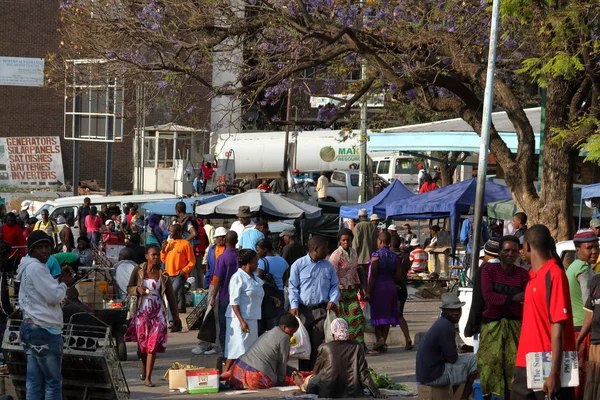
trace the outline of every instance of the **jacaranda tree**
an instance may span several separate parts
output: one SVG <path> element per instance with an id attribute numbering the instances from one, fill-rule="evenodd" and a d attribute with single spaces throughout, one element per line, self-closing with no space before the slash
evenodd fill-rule
<path id="1" fill-rule="evenodd" d="M 490 5 L 483 0 L 266 0 L 74 0 L 63 3 L 63 58 L 92 57 L 111 59 L 128 76 L 149 80 L 177 91 L 193 86 L 205 87 L 210 96 L 232 96 L 243 104 L 267 107 L 280 101 L 291 87 L 295 95 L 302 91 L 315 95 L 346 94 L 338 106 L 324 108 L 319 115 L 322 125 L 328 126 L 350 112 L 353 105 L 363 96 L 385 96 L 386 104 L 399 103 L 425 110 L 461 117 L 479 133 L 481 128 L 482 104 L 488 49 Z M 501 0 L 502 19 L 494 93 L 495 107 L 506 111 L 518 136 L 518 151 L 512 152 L 492 127 L 491 150 L 502 169 L 515 200 L 533 222 L 545 223 L 559 240 L 571 235 L 573 168 L 581 146 L 588 144 L 592 156 L 599 153 L 600 145 L 595 138 L 599 119 L 599 13 L 597 0 Z M 523 110 L 533 102 L 531 86 L 547 88 L 547 109 L 544 142 L 542 190 L 538 193 L 534 184 L 536 170 L 534 132 Z M 214 59 L 219 61 L 216 67 L 235 71 L 237 79 L 215 86 L 211 80 Z M 348 81 L 349 75 L 365 62 L 368 78 Z M 319 79 L 306 81 L 306 71 L 312 71 Z M 308 122 L 278 121 L 283 124 Z"/>

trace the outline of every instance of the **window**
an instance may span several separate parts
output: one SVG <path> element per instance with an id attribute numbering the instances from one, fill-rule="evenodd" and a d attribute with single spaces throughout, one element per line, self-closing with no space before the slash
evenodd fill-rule
<path id="1" fill-rule="evenodd" d="M 376 174 L 377 170 L 377 169 L 379 161 L 373 161 L 373 169 L 372 169 Z"/>
<path id="2" fill-rule="evenodd" d="M 395 174 L 418 174 L 418 171 L 416 167 L 410 160 L 406 159 L 396 159 L 395 162 Z"/>
<path id="3" fill-rule="evenodd" d="M 390 161 L 388 160 L 383 160 L 379 162 L 379 163 L 377 171 L 378 174 L 387 174 L 389 173 Z"/>
<path id="4" fill-rule="evenodd" d="M 158 168 L 173 168 L 173 146 L 174 144 L 173 135 L 168 135 L 162 134 L 158 142 Z"/>
<path id="5" fill-rule="evenodd" d="M 352 186 L 356 187 L 359 186 L 359 181 L 360 175 L 358 174 L 351 174 L 350 176 L 351 186 Z"/>
<path id="6" fill-rule="evenodd" d="M 337 181 L 345 185 L 346 183 L 346 174 L 342 172 L 334 172 L 334 174 L 332 176 L 332 180 Z"/>
<path id="7" fill-rule="evenodd" d="M 56 220 L 57 219 L 59 215 L 63 215 L 66 219 L 69 215 L 70 216 L 74 218 L 75 216 L 75 211 L 74 207 L 70 206 L 66 207 L 62 207 L 56 208 L 52 211 L 51 215 L 51 219 Z"/>
<path id="8" fill-rule="evenodd" d="M 144 167 L 149 167 L 153 168 L 156 167 L 155 162 L 155 146 L 156 140 L 154 137 L 150 138 L 145 137 L 144 142 Z"/>

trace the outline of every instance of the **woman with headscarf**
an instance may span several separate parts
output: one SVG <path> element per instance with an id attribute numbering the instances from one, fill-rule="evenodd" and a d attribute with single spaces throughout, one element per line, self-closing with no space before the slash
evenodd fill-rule
<path id="1" fill-rule="evenodd" d="M 163 233 L 163 229 L 160 228 L 161 217 L 159 214 L 153 213 L 148 216 L 148 231 L 146 237 L 146 245 L 154 244 L 160 246 L 165 239 Z"/>
<path id="2" fill-rule="evenodd" d="M 337 316 L 344 319 L 348 323 L 349 329 L 349 338 L 355 340 L 360 343 L 364 343 L 364 318 L 357 293 L 360 293 L 363 299 L 366 292 L 365 288 L 361 285 L 358 272 L 358 256 L 356 251 L 352 246 L 352 242 L 354 238 L 353 232 L 349 229 L 343 227 L 338 234 L 339 247 L 331 255 L 329 261 L 333 266 L 338 277 L 339 283 L 340 298 L 336 312 Z"/>
<path id="3" fill-rule="evenodd" d="M 319 347 L 316 363 L 312 373 L 302 384 L 300 375 L 296 372 L 292 376 L 295 382 L 308 394 L 316 394 L 320 397 L 339 398 L 364 397 L 363 388 L 367 388 L 375 398 L 387 398 L 378 391 L 371 377 L 365 357 L 363 346 L 354 340 L 349 339 L 348 323 L 343 318 L 337 318 L 331 322 L 331 332 L 334 340 Z"/>

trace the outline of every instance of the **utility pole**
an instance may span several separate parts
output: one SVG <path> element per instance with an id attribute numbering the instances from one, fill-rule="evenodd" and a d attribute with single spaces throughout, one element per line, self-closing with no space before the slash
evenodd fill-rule
<path id="1" fill-rule="evenodd" d="M 367 125 L 368 112 L 367 103 L 367 94 L 365 93 L 362 98 L 361 103 L 360 130 L 360 171 L 359 175 L 360 179 L 359 203 L 365 203 L 368 199 L 367 192 L 367 140 L 368 142 Z M 366 82 L 367 76 L 366 72 L 367 66 L 363 57 L 361 68 L 361 81 Z"/>
<path id="2" fill-rule="evenodd" d="M 286 116 L 285 137 L 284 144 L 283 169 L 285 176 L 287 180 L 287 176 L 289 167 L 289 156 L 288 152 L 289 142 L 289 124 L 291 112 L 291 98 L 292 90 L 290 87 L 287 92 L 287 101 Z"/>
<path id="3" fill-rule="evenodd" d="M 474 208 L 473 235 L 473 242 L 471 243 L 472 253 L 470 269 L 469 275 L 473 278 L 479 262 L 479 246 L 482 234 L 483 220 L 483 212 L 485 189 L 487 170 L 487 160 L 488 156 L 490 139 L 491 117 L 493 105 L 495 63 L 496 58 L 498 27 L 500 0 L 493 0 L 488 61 L 484 98 L 482 128 L 480 142 L 476 196 Z"/>

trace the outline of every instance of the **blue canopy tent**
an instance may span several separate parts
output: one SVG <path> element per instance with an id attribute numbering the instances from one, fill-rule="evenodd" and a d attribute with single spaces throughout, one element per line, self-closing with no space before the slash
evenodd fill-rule
<path id="1" fill-rule="evenodd" d="M 223 194 L 216 194 L 212 195 L 205 195 L 197 197 L 174 199 L 144 203 L 141 207 L 149 213 L 154 213 L 165 216 L 175 216 L 175 204 L 181 201 L 186 204 L 186 211 L 191 214 L 194 214 L 195 210 L 195 206 L 194 205 L 196 201 L 200 204 L 204 204 L 219 200 L 230 196 L 229 195 Z"/>
<path id="2" fill-rule="evenodd" d="M 470 207 L 475 203 L 475 199 L 477 184 L 476 178 L 451 185 L 419 195 L 413 198 L 409 202 L 403 201 L 396 201 L 386 206 L 386 216 L 399 217 L 406 219 L 422 219 L 450 217 L 450 221 L 452 244 L 452 249 L 456 248 L 457 241 L 456 237 L 458 232 L 460 220 L 460 215 L 468 212 Z M 507 187 L 487 181 L 485 189 L 484 207 L 491 202 L 509 199 L 511 198 L 511 193 Z"/>
<path id="3" fill-rule="evenodd" d="M 600 197 L 600 183 L 599 183 L 589 185 L 581 187 L 581 194 L 579 212 L 579 219 L 578 228 L 581 229 L 582 214 L 583 204 L 584 200 L 593 198 Z M 592 214 L 592 218 L 597 218 L 596 213 Z"/>
<path id="4" fill-rule="evenodd" d="M 389 203 L 403 199 L 407 199 L 416 195 L 398 180 L 394 180 L 392 184 L 391 184 L 375 197 L 365 203 L 351 206 L 342 206 L 340 209 L 340 217 L 358 219 L 358 210 L 365 208 L 369 216 L 376 214 L 382 219 L 387 218 L 386 207 Z"/>

